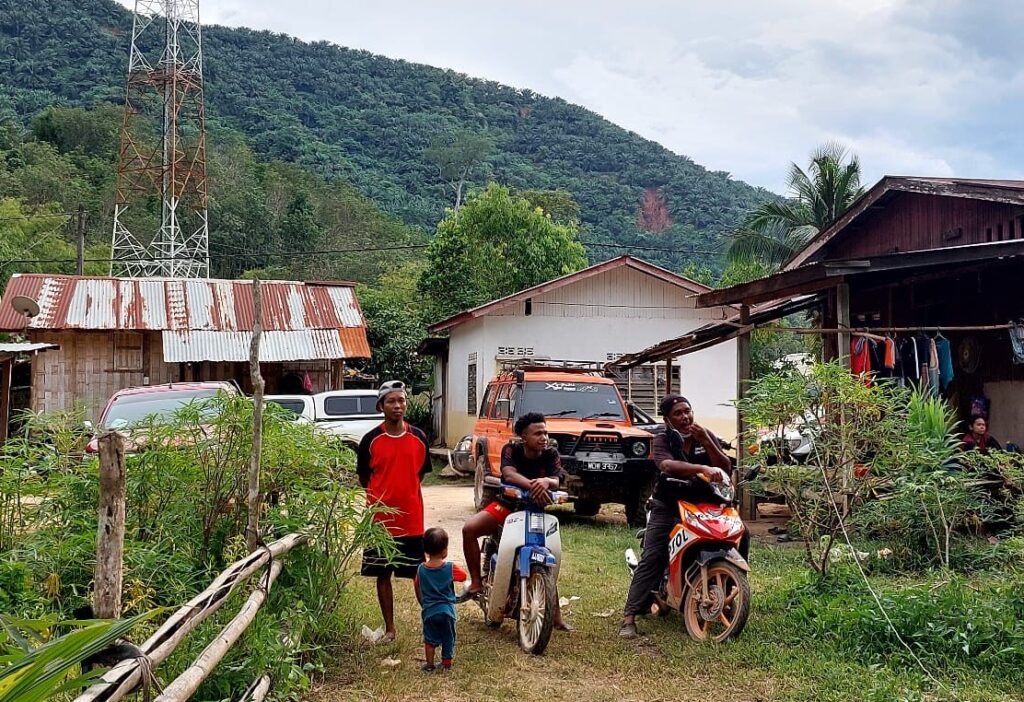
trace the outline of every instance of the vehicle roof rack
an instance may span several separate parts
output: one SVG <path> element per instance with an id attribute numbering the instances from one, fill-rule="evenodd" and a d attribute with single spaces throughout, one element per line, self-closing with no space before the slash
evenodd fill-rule
<path id="1" fill-rule="evenodd" d="M 499 372 L 505 373 L 515 371 L 550 371 L 573 372 L 583 374 L 604 374 L 603 362 L 589 361 L 527 357 L 515 359 L 499 359 Z"/>

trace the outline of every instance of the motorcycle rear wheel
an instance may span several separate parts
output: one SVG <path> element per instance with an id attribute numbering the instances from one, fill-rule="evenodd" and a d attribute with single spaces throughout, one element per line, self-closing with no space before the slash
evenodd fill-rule
<path id="1" fill-rule="evenodd" d="M 555 583 L 555 576 L 552 569 L 538 564 L 533 564 L 528 577 L 524 578 L 520 588 L 521 597 L 517 624 L 520 647 L 524 652 L 535 655 L 542 655 L 548 644 L 553 630 L 555 614 L 558 604 Z"/>
<path id="2" fill-rule="evenodd" d="M 694 639 L 698 641 L 710 640 L 719 643 L 739 636 L 747 622 L 750 606 L 750 587 L 745 572 L 730 562 L 722 560 L 707 565 L 709 590 L 713 604 L 710 612 L 705 608 L 705 612 L 718 614 L 715 618 L 709 620 L 702 611 L 702 598 L 698 583 L 696 588 L 689 589 L 684 597 L 682 611 L 687 632 Z"/>

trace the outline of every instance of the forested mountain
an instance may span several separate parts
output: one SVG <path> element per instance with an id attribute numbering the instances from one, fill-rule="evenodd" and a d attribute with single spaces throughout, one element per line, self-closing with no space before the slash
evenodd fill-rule
<path id="1" fill-rule="evenodd" d="M 208 25 L 204 30 L 206 93 L 211 135 L 241 133 L 260 159 L 295 163 L 327 185 L 346 182 L 414 230 L 406 238 L 431 231 L 454 198 L 429 156 L 430 150 L 467 134 L 483 138 L 489 146 L 472 182 L 477 188 L 490 178 L 518 190 L 566 189 L 579 204 L 591 261 L 623 252 L 600 244 L 640 245 L 672 252 L 635 250 L 636 254 L 679 271 L 695 251 L 722 250 L 721 236 L 750 206 L 772 194 L 730 179 L 727 173 L 711 172 L 580 107 L 532 93 L 447 71 L 320 43 L 305 43 L 283 35 Z M 93 106 L 122 103 L 131 14 L 111 0 L 34 0 L 0 4 L 0 110 L 13 111 L 25 124 L 50 105 Z M 242 249 L 259 242 L 239 241 Z"/>

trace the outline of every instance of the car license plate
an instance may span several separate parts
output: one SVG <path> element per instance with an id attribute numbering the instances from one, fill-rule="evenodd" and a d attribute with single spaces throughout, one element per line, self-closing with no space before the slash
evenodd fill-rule
<path id="1" fill-rule="evenodd" d="M 622 469 L 622 464 L 615 462 L 597 462 L 589 461 L 584 464 L 584 469 L 590 471 L 613 472 L 620 472 Z"/>

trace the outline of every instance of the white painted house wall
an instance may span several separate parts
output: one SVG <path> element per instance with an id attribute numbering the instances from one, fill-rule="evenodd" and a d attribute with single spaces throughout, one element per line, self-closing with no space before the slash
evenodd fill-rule
<path id="1" fill-rule="evenodd" d="M 634 352 L 727 316 L 725 308 L 695 309 L 694 293 L 629 267 L 619 267 L 532 298 L 532 313 L 527 317 L 525 302 L 516 302 L 450 329 L 446 397 L 445 438 L 450 446 L 472 430 L 483 391 L 502 358 L 538 357 L 605 362 L 608 358 Z M 730 405 L 736 389 L 736 346 L 734 341 L 679 358 L 682 391 L 693 403 L 698 420 L 724 438 L 734 438 L 737 424 L 736 412 Z M 468 407 L 468 366 L 472 353 L 476 355 L 477 407 Z M 440 363 L 435 374 L 440 384 Z"/>

